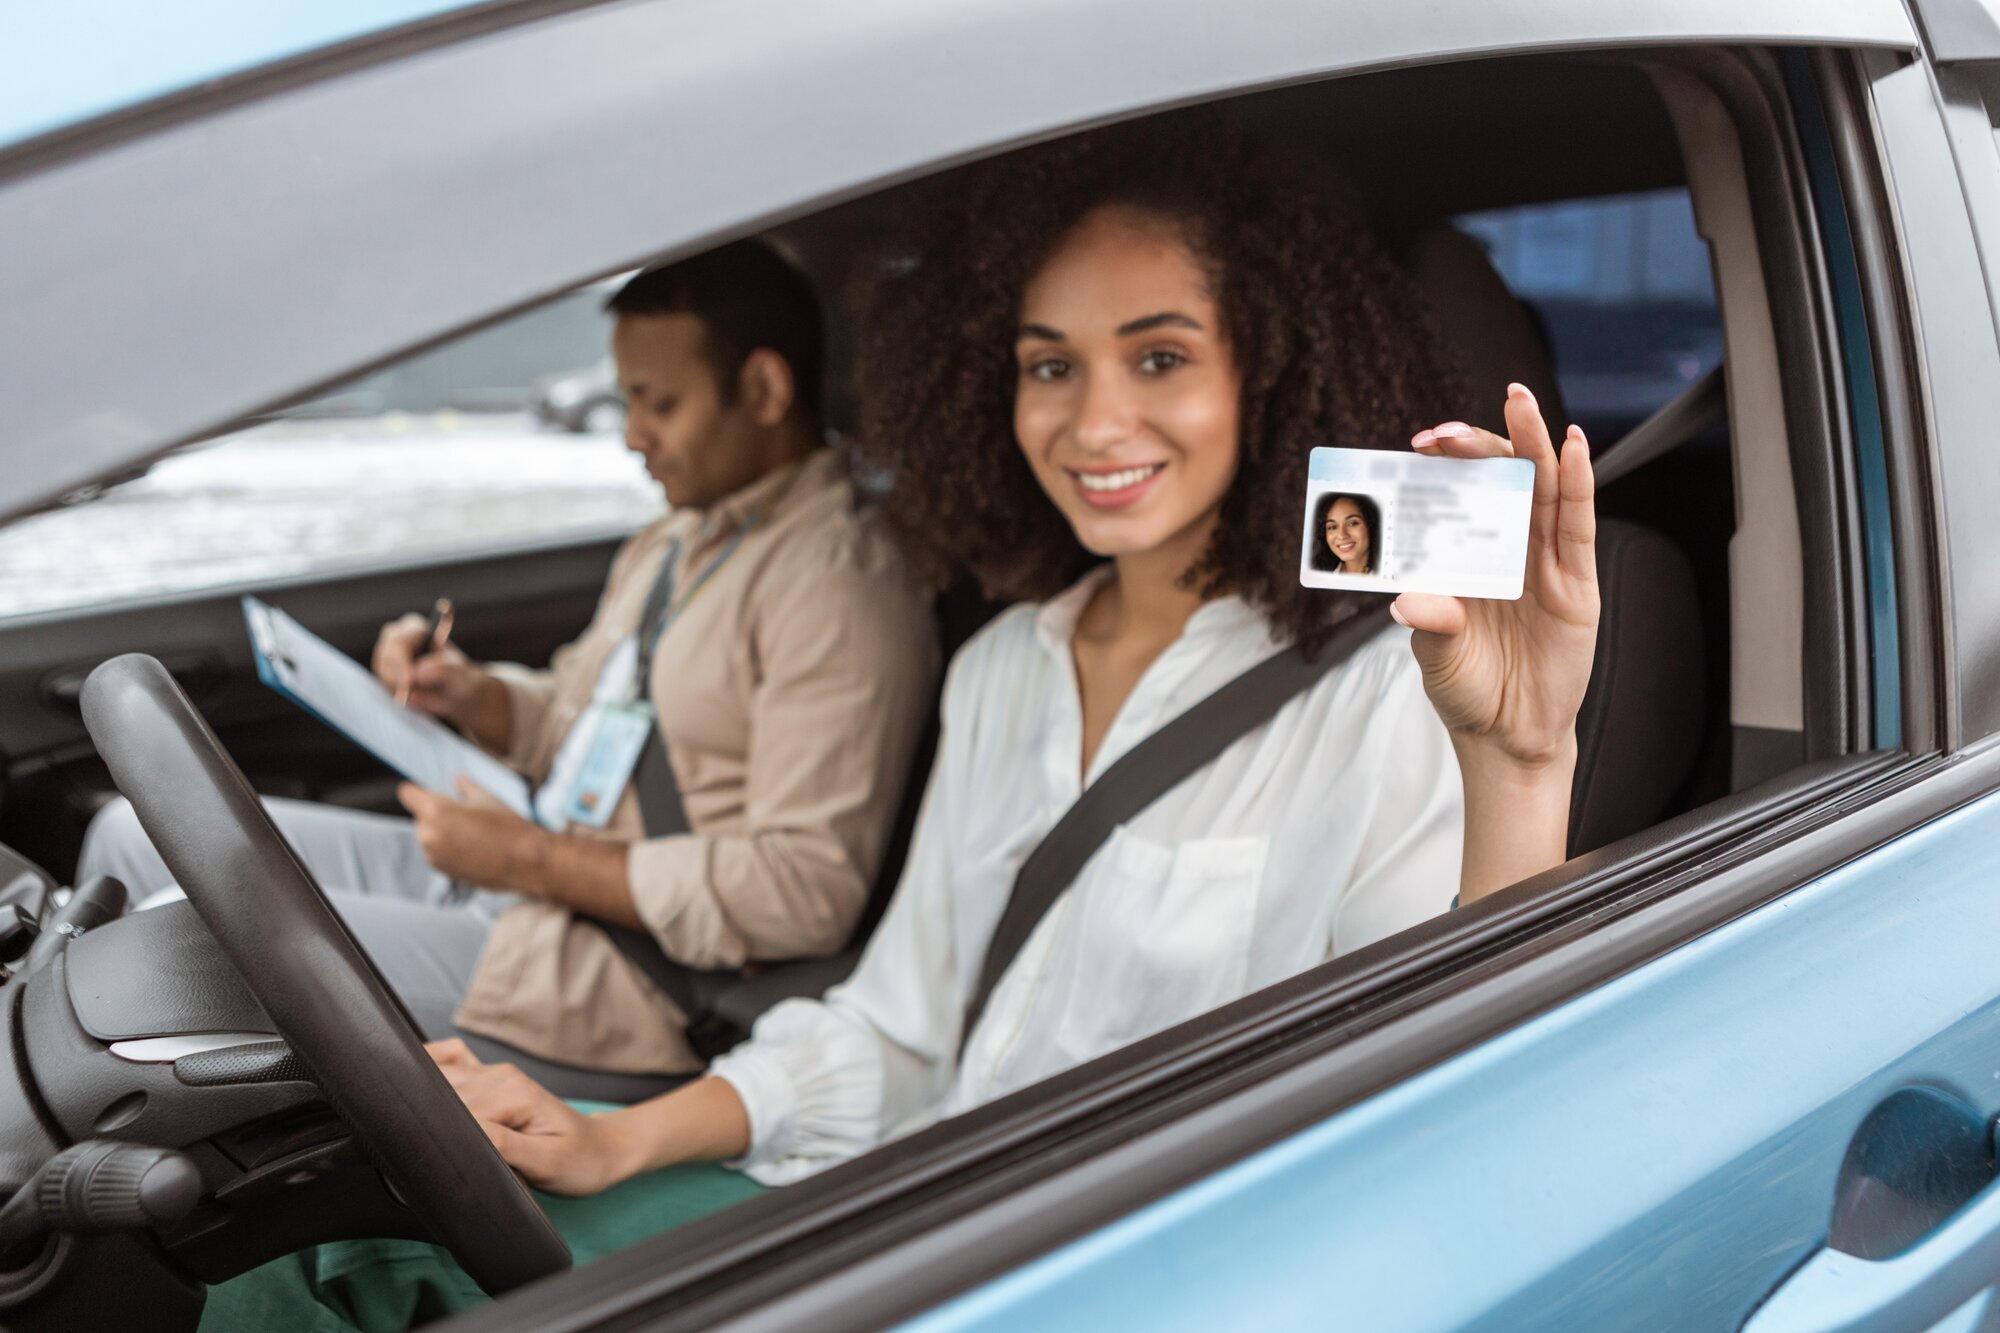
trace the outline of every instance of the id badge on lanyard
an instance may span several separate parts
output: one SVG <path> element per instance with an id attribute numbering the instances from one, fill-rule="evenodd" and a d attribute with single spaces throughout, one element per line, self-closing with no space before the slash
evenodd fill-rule
<path id="1" fill-rule="evenodd" d="M 642 614 L 636 634 L 618 649 L 600 677 L 597 695 L 579 727 L 590 729 L 577 737 L 581 758 L 562 778 L 568 784 L 559 809 L 562 818 L 572 823 L 600 829 L 606 826 L 629 784 L 656 725 L 657 716 L 646 687 L 655 647 L 669 625 L 691 603 L 789 487 L 798 469 L 738 531 L 675 600 L 681 546 L 678 538 L 669 546 Z M 557 772 L 566 767 L 559 753 Z"/>
<path id="2" fill-rule="evenodd" d="M 581 763 L 571 781 L 562 814 L 571 823 L 602 829 L 607 825 L 629 783 L 656 724 L 652 704 L 638 700 L 593 704 L 584 724 L 592 729 Z"/>
<path id="3" fill-rule="evenodd" d="M 653 724 L 653 706 L 637 696 L 635 683 L 638 649 L 636 637 L 622 642 L 606 659 L 591 700 L 562 743 L 536 802 L 537 816 L 544 825 L 556 831 L 573 824 L 598 829 L 606 828 L 636 767 Z"/>

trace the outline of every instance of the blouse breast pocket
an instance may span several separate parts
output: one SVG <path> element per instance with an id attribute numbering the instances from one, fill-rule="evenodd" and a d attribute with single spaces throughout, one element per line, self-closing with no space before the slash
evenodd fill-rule
<path id="1" fill-rule="evenodd" d="M 1120 828 L 1106 847 L 1102 863 L 1086 872 L 1072 945 L 1071 973 L 1058 1039 L 1074 1059 L 1087 1059 L 1240 997 L 1246 983 L 1268 838 L 1255 836 L 1191 840 L 1168 847 Z"/>

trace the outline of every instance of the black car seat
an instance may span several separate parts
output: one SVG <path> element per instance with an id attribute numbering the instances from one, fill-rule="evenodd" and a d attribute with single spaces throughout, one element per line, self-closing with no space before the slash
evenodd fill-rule
<path id="1" fill-rule="evenodd" d="M 1708 713 L 1704 636 L 1692 569 L 1680 548 L 1650 528 L 1620 520 L 1600 519 L 1597 556 L 1602 609 L 1593 674 L 1578 721 L 1579 756 L 1572 797 L 1569 848 L 1573 856 L 1632 834 L 1664 818 L 1691 776 L 1704 736 Z M 1512 294 L 1476 240 L 1441 222 L 1414 234 L 1404 252 L 1404 260 L 1431 310 L 1437 331 L 1465 374 L 1468 399 L 1459 411 L 1462 419 L 1490 430 L 1505 431 L 1500 409 L 1509 380 L 1529 386 L 1557 432 L 1568 422 L 1545 333 L 1531 310 Z"/>

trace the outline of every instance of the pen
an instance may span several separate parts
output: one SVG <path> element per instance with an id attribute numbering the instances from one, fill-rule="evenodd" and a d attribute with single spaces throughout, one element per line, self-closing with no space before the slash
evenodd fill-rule
<path id="1" fill-rule="evenodd" d="M 428 616 L 424 649 L 413 656 L 412 666 L 423 657 L 434 654 L 442 650 L 448 642 L 454 621 L 454 608 L 449 598 L 438 598 Z M 407 705 L 412 682 L 411 677 L 407 675 L 397 698 L 398 705 Z"/>

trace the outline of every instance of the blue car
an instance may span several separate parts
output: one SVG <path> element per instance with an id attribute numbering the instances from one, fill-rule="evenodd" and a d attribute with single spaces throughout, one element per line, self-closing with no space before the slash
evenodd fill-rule
<path id="1" fill-rule="evenodd" d="M 1060 0 L 507 0 L 267 6 L 77 0 L 0 15 L 0 931 L 6 1069 L 0 1072 L 0 1199 L 62 1160 L 72 1186 L 33 1239 L 0 1247 L 0 1324 L 9 1330 L 195 1328 L 206 1287 L 326 1238 L 381 1234 L 436 1240 L 498 1300 L 439 1326 L 457 1330 L 764 1329 L 1968 1330 L 2000 1327 L 2000 277 L 2000 12 L 1984 0 L 1439 0 Z M 616 542 L 646 517 L 611 440 L 556 440 L 501 415 L 304 424 L 270 416 L 650 262 L 759 232 L 799 259 L 829 302 L 838 362 L 875 241 L 940 172 L 1014 147 L 1198 102 L 1291 137 L 1354 181 L 1477 382 L 1527 381 L 1561 421 L 1566 394 L 1598 446 L 1605 614 L 1582 734 L 1568 864 L 824 1173 L 571 1271 L 560 1240 L 425 1059 L 402 1013 L 281 847 L 252 831 L 250 789 L 379 809 L 389 776 L 257 683 L 236 603 L 254 591 L 359 656 L 384 620 L 451 589 L 471 654 L 536 663 L 585 623 Z M 113 777 L 162 791 L 192 830 L 231 829 L 200 913 L 87 921 L 61 886 Z M 456 458 L 510 458 L 518 492 L 450 498 Z M 438 480 L 407 521 L 387 517 L 380 460 Z M 87 727 L 78 700 L 99 664 L 132 653 L 93 698 Z"/>

